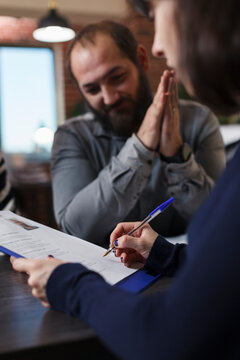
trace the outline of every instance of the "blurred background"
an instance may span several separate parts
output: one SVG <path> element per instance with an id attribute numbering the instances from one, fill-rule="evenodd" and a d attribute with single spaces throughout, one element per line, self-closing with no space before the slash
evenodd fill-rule
<path id="1" fill-rule="evenodd" d="M 39 25 L 40 19 L 47 17 L 52 10 L 57 11 L 58 15 L 68 21 L 68 25 L 76 32 L 88 23 L 106 19 L 116 20 L 126 25 L 132 30 L 138 41 L 146 47 L 150 57 L 151 67 L 148 74 L 153 94 L 156 89 L 161 75 L 166 66 L 165 61 L 154 59 L 151 54 L 151 47 L 153 36 L 153 24 L 136 13 L 128 4 L 126 0 L 66 0 L 52 1 L 40 0 L 36 1 L 28 0 L 0 0 L 0 147 L 6 159 L 10 179 L 14 187 L 17 198 L 18 206 L 22 215 L 50 226 L 57 228 L 53 213 L 52 204 L 51 177 L 49 169 L 50 152 L 54 133 L 58 126 L 71 117 L 80 114 L 82 110 L 82 100 L 78 91 L 67 75 L 65 67 L 65 57 L 69 42 L 41 42 L 33 38 L 33 33 Z M 239 116 L 227 118 L 220 118 L 226 149 L 230 152 L 240 138 Z M 188 97 L 184 88 L 179 84 L 179 95 L 182 99 Z"/>

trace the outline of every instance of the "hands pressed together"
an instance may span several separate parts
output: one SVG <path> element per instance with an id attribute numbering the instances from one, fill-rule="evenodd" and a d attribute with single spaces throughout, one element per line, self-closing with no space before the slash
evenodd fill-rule
<path id="1" fill-rule="evenodd" d="M 146 113 L 145 117 L 137 133 L 137 135 L 141 142 L 148 148 L 152 150 L 159 151 L 164 157 L 171 157 L 176 155 L 183 142 L 180 132 L 180 126 L 178 106 L 177 86 L 173 71 L 165 70 L 161 78 L 161 80 L 156 93 L 154 97 L 153 102 Z"/>

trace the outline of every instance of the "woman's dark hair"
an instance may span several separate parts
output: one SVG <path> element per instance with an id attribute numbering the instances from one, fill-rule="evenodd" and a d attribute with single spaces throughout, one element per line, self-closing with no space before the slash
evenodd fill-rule
<path id="1" fill-rule="evenodd" d="M 137 51 L 138 44 L 135 38 L 129 29 L 125 26 L 119 23 L 112 21 L 102 21 L 100 22 L 91 24 L 86 26 L 78 32 L 76 36 L 69 46 L 68 51 L 66 57 L 66 63 L 69 74 L 76 84 L 78 85 L 76 80 L 72 72 L 70 59 L 71 57 L 71 53 L 76 44 L 78 43 L 86 47 L 90 43 L 94 44 L 95 42 L 96 35 L 100 33 L 105 34 L 111 37 L 116 45 L 121 51 L 124 54 L 137 66 L 139 66 Z"/>
<path id="2" fill-rule="evenodd" d="M 148 0 L 128 0 L 129 3 L 141 14 L 147 17 L 149 17 L 150 3 L 152 2 Z"/>
<path id="3" fill-rule="evenodd" d="M 180 43 L 180 67 L 188 76 L 199 99 L 218 113 L 229 114 L 240 111 L 240 23 L 239 19 L 240 11 L 240 0 L 234 0 L 220 1 L 218 0 L 178 0 L 178 13 L 177 13 Z"/>
<path id="4" fill-rule="evenodd" d="M 183 78 L 188 78 L 193 87 L 196 96 L 204 103 L 217 113 L 228 114 L 235 113 L 240 111 L 240 23 L 239 19 L 240 11 L 240 0 L 229 0 L 225 1 L 215 0 L 164 0 L 167 1 L 175 1 L 177 5 L 175 14 L 179 36 L 179 61 L 180 71 L 183 72 Z M 148 16 L 151 0 L 129 0 L 135 8 Z"/>

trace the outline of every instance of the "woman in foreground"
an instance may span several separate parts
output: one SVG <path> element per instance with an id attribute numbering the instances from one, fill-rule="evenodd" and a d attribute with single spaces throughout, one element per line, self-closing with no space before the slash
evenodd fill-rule
<path id="1" fill-rule="evenodd" d="M 44 305 L 56 310 L 67 312 L 82 319 L 93 328 L 105 345 L 122 359 L 192 359 L 240 359 L 240 287 L 239 283 L 240 267 L 240 190 L 240 149 L 238 149 L 211 194 L 195 216 L 189 228 L 188 235 L 189 244 L 186 249 L 179 245 L 173 246 L 147 226 L 134 238 L 124 235 L 134 224 L 119 224 L 110 237 L 112 245 L 117 239 L 117 254 L 127 266 L 137 259 L 146 262 L 147 266 L 156 271 L 164 272 L 175 276 L 171 286 L 164 294 L 146 297 L 127 293 L 109 285 L 97 274 L 90 271 L 80 264 L 64 264 L 59 260 L 50 258 L 45 260 L 11 259 L 14 270 L 28 272 L 33 295 L 40 299 Z M 213 110 L 230 114 L 240 111 L 240 0 L 229 0 L 225 2 L 217 0 L 137 0 L 131 0 L 134 6 L 154 19 L 155 25 L 155 36 L 152 53 L 157 57 L 166 56 L 169 66 L 174 68 L 177 77 L 182 81 L 189 92 L 195 95 Z M 131 253 L 124 248 L 131 248 Z"/>

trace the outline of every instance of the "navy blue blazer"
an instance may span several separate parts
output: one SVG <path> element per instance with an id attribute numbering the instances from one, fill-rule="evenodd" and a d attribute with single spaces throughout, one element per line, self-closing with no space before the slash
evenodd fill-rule
<path id="1" fill-rule="evenodd" d="M 104 344 L 121 359 L 152 359 L 173 360 L 240 359 L 240 271 L 240 148 L 233 157 L 211 193 L 192 220 L 188 233 L 189 245 L 185 247 L 181 245 L 171 246 L 160 235 L 156 241 L 148 259 L 148 266 L 155 270 L 174 275 L 173 282 L 165 293 L 147 297 L 129 293 L 109 285 L 97 274 L 88 270 L 80 264 L 65 264 L 58 267 L 51 276 L 47 284 L 47 296 L 53 309 L 66 312 L 82 319 L 93 328 Z"/>

